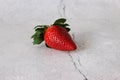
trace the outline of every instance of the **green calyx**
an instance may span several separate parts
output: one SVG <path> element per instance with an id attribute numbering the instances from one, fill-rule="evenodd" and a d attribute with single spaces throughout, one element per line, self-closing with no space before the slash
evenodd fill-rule
<path id="1" fill-rule="evenodd" d="M 50 25 L 39 25 L 35 26 L 34 30 L 35 28 L 35 32 L 31 37 L 33 40 L 33 45 L 39 44 L 43 42 L 44 40 L 44 34 L 46 30 L 49 26 Z M 53 25 L 60 26 L 66 29 L 68 33 L 70 30 L 70 28 L 66 27 L 70 25 L 64 22 L 66 22 L 66 19 L 62 18 L 58 19 L 54 22 L 55 23 L 51 25 Z M 49 47 L 47 44 L 45 45 L 48 47 Z"/>
<path id="2" fill-rule="evenodd" d="M 48 27 L 48 25 L 38 25 L 34 28 L 35 30 L 34 36 L 33 34 L 31 37 L 32 39 L 33 37 L 33 45 L 39 44 L 43 42 L 44 40 L 44 35 L 45 31 Z"/>
<path id="3" fill-rule="evenodd" d="M 54 23 L 53 25 L 61 26 L 62 27 L 66 29 L 68 33 L 70 30 L 70 28 L 66 27 L 70 25 L 66 23 L 65 24 L 66 20 L 65 18 L 59 18 L 61 19 L 57 19 Z"/>

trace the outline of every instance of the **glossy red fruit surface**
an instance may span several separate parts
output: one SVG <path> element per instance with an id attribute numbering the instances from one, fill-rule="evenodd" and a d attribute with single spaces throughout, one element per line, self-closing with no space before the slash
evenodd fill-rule
<path id="1" fill-rule="evenodd" d="M 77 48 L 74 42 L 69 34 L 64 28 L 59 26 L 54 25 L 49 27 L 48 28 L 45 32 L 44 37 L 45 42 L 49 47 L 60 50 L 66 50 L 70 51 L 71 50 L 75 50 Z"/>

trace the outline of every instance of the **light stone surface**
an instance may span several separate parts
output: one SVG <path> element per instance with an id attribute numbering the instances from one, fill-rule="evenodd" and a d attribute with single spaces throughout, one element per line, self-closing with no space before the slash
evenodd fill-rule
<path id="1" fill-rule="evenodd" d="M 120 23 L 120 0 L 0 0 L 0 80 L 120 80 Z M 56 19 L 62 17 L 67 18 L 69 24 L 71 29 L 72 29 L 70 33 L 72 37 L 76 43 L 79 48 L 75 51 L 62 51 L 51 49 L 46 48 L 43 43 L 42 45 L 34 46 L 32 45 L 32 41 L 30 38 L 34 31 L 33 29 L 35 25 L 40 24 L 51 24 Z"/>

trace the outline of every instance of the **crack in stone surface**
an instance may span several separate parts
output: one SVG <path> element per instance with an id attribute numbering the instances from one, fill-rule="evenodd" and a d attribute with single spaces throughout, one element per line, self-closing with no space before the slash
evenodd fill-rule
<path id="1" fill-rule="evenodd" d="M 65 17 L 65 13 L 66 7 L 64 3 L 64 0 L 60 0 L 60 2 L 58 6 L 58 12 L 60 16 L 61 17 Z"/>
<path id="2" fill-rule="evenodd" d="M 72 59 L 72 63 L 74 64 L 75 69 L 77 69 L 77 66 L 73 59 L 72 54 L 71 56 L 70 52 L 68 52 L 71 59 Z"/>
<path id="3" fill-rule="evenodd" d="M 77 42 L 75 40 L 75 36 L 76 35 L 72 34 L 72 39 L 73 39 L 76 44 Z M 79 57 L 78 60 L 79 65 L 82 66 L 81 62 L 80 61 L 80 57 L 78 56 Z M 78 47 L 80 47 L 79 45 Z"/>
<path id="4" fill-rule="evenodd" d="M 68 50 L 68 54 L 72 60 L 72 62 L 75 68 L 79 73 L 79 74 L 83 76 L 85 78 L 82 80 L 88 80 L 88 79 L 84 73 L 80 71 L 82 70 L 79 69 L 79 67 L 77 67 L 77 62 L 80 67 L 82 65 L 80 61 L 80 57 L 77 55 L 79 57 L 76 62 L 75 60 L 74 62 L 74 59 L 70 52 Z M 73 33 L 72 35 L 73 41 L 75 39 L 75 35 Z"/>
<path id="5" fill-rule="evenodd" d="M 88 80 L 88 79 L 84 73 L 79 70 L 81 69 L 78 70 L 80 74 L 84 77 L 84 80 Z"/>
<path id="6" fill-rule="evenodd" d="M 80 57 L 78 60 L 79 65 L 82 66 L 81 62 L 80 61 Z"/>
<path id="7" fill-rule="evenodd" d="M 60 0 L 60 2 L 58 6 L 58 12 L 60 16 L 61 17 L 65 17 L 66 5 L 65 7 L 64 0 Z M 77 67 L 77 64 L 74 60 L 73 56 L 71 55 L 69 51 L 68 50 L 68 54 L 72 60 L 72 62 L 75 68 L 79 73 L 79 74 L 83 76 L 85 78 L 82 80 L 88 80 L 84 73 L 80 72 L 82 71 Z M 81 66 L 80 58 L 78 58 L 77 61 L 79 66 Z M 75 36 L 76 35 L 72 34 L 73 41 L 75 38 Z M 75 40 L 75 42 L 76 42 L 76 41 Z M 79 47 L 79 46 L 78 45 L 78 47 Z"/>
<path id="8" fill-rule="evenodd" d="M 71 52 L 68 52 L 71 59 L 72 59 L 72 63 L 73 63 L 75 68 L 80 74 L 81 75 L 85 78 L 82 80 L 88 80 L 88 79 L 84 73 L 82 72 L 81 71 L 77 66 L 76 61 L 75 63 L 74 59 L 70 53 Z M 78 59 L 77 61 L 79 61 Z M 79 65 L 80 65 L 80 64 L 79 63 Z"/>

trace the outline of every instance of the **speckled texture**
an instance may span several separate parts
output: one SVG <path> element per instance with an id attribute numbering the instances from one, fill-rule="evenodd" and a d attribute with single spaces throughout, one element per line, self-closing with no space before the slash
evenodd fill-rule
<path id="1" fill-rule="evenodd" d="M 49 1 L 43 0 L 0 0 L 0 80 L 120 80 L 120 23 L 120 0 L 47 0 Z M 71 33 L 72 37 L 77 44 L 78 48 L 76 51 L 67 52 L 51 49 L 45 48 L 44 44 L 36 46 L 33 46 L 30 38 L 34 31 L 33 28 L 38 24 L 48 24 L 53 23 L 55 19 L 60 17 L 66 17 L 68 20 L 69 25 L 70 24 L 72 29 Z"/>
<path id="2" fill-rule="evenodd" d="M 49 47 L 59 50 L 67 51 L 71 51 L 76 49 L 76 45 L 69 34 L 63 27 L 59 26 L 57 26 L 53 25 L 53 26 L 48 27 L 46 31 L 45 30 L 44 38 L 45 42 Z"/>

